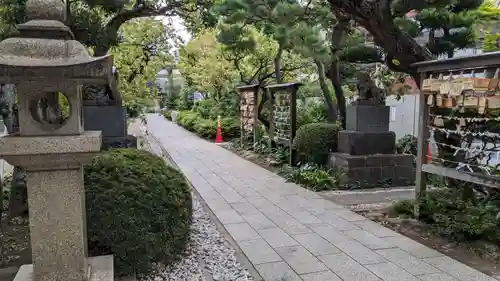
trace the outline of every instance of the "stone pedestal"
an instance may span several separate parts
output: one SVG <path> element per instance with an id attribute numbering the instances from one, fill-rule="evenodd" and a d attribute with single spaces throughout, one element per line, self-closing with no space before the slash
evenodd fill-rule
<path id="1" fill-rule="evenodd" d="M 389 131 L 389 123 L 390 107 L 383 105 L 364 103 L 362 100 L 359 104 L 348 106 L 346 110 L 346 130 L 338 132 L 338 152 L 329 154 L 329 163 L 330 167 L 338 168 L 347 174 L 347 184 L 358 184 L 362 187 L 367 186 L 387 185 L 392 186 L 404 186 L 413 184 L 414 176 L 413 155 L 395 154 L 396 146 L 395 148 L 396 137 L 394 132 Z"/>
<path id="2" fill-rule="evenodd" d="M 338 134 L 338 151 L 339 151 L 353 155 L 388 154 L 394 154 L 396 149 L 395 145 L 396 137 L 394 132 L 386 131 L 388 132 L 371 132 L 349 131 L 340 131 Z"/>
<path id="3" fill-rule="evenodd" d="M 415 173 L 412 155 L 398 154 L 358 155 L 351 155 L 347 153 L 342 153 L 338 152 L 329 154 L 329 162 L 330 166 L 339 168 L 346 173 L 347 179 L 347 184 L 360 184 L 360 187 L 364 187 L 380 185 L 397 186 L 405 186 L 412 185 L 415 177 Z"/>
<path id="4" fill-rule="evenodd" d="M 13 165 L 22 167 L 26 169 L 26 176 L 30 217 L 30 230 L 33 266 L 25 266 L 18 273 L 15 280 L 20 281 L 32 280 L 37 281 L 56 281 L 111 280 L 113 279 L 92 279 L 91 276 L 102 270 L 101 266 L 109 266 L 109 261 L 103 263 L 103 259 L 111 259 L 112 270 L 112 257 L 100 257 L 101 262 L 94 267 L 89 265 L 87 258 L 87 248 L 85 198 L 83 171 L 83 165 L 89 163 L 96 152 L 100 152 L 101 144 L 101 131 L 85 131 L 82 135 L 62 136 L 9 136 L 0 138 L 1 156 Z"/>

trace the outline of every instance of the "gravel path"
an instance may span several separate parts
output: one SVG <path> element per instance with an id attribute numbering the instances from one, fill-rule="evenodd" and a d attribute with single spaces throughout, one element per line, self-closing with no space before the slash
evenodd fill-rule
<path id="1" fill-rule="evenodd" d="M 229 245 L 217 229 L 215 224 L 211 222 L 210 216 L 203 210 L 202 206 L 198 200 L 194 198 L 193 213 L 193 223 L 191 227 L 191 234 L 189 247 L 186 252 L 186 256 L 176 264 L 163 268 L 158 268 L 156 273 L 152 276 L 146 278 L 147 281 L 184 281 L 193 280 L 236 281 L 246 281 L 253 280 L 249 272 L 238 263 L 234 255 L 235 251 Z"/>
<path id="2" fill-rule="evenodd" d="M 211 221 L 211 217 L 203 208 L 201 203 L 197 197 L 193 194 L 193 221 L 191 226 L 190 241 L 184 257 L 176 263 L 167 267 L 158 266 L 153 274 L 142 279 L 146 281 L 235 281 L 250 281 L 254 280 L 250 273 L 236 260 L 235 251 L 225 239 L 223 235 L 219 232 L 215 223 Z M 157 141 L 149 136 L 145 136 L 149 144 L 144 147 L 154 153 L 168 159 L 165 155 L 166 152 Z M 145 135 L 145 128 L 136 123 L 132 125 L 136 136 L 139 134 Z"/>

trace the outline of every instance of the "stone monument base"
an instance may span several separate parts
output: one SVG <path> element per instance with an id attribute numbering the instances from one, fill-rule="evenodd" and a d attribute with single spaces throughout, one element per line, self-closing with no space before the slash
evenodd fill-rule
<path id="1" fill-rule="evenodd" d="M 127 135 L 127 137 L 116 137 L 112 138 L 112 137 L 103 138 L 102 145 L 103 150 L 114 148 L 137 148 L 137 137 L 136 137 L 132 135 Z"/>
<path id="2" fill-rule="evenodd" d="M 114 276 L 113 255 L 108 255 L 106 256 L 101 256 L 88 258 L 89 270 L 89 281 L 114 281 Z M 33 279 L 33 264 L 21 266 L 15 277 L 13 281 L 37 281 Z"/>
<path id="3" fill-rule="evenodd" d="M 343 171 L 347 175 L 346 184 L 360 184 L 360 187 L 365 187 L 377 185 L 400 186 L 406 186 L 414 184 L 415 175 L 412 155 L 400 154 L 386 154 L 364 155 L 352 155 L 345 153 L 331 153 L 329 156 L 329 166 L 333 168 L 337 168 Z"/>
<path id="4" fill-rule="evenodd" d="M 384 132 L 371 132 L 351 131 L 343 130 L 338 133 L 338 152 L 347 153 L 353 155 L 389 154 L 394 154 L 396 149 L 395 145 L 396 139 L 395 133 L 390 131 Z"/>

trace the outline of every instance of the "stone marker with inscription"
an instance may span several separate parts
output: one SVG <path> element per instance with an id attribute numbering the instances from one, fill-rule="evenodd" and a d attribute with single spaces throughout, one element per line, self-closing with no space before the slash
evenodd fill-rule
<path id="1" fill-rule="evenodd" d="M 93 155 L 101 150 L 101 131 L 84 131 L 82 104 L 82 83 L 108 84 L 111 78 L 112 56 L 93 58 L 82 44 L 74 40 L 74 36 L 68 27 L 64 25 L 66 11 L 64 2 L 59 0 L 28 0 L 26 4 L 27 18 L 28 22 L 18 25 L 19 37 L 9 38 L 0 43 L 0 83 L 16 84 L 18 90 L 19 132 L 0 138 L 0 156 L 11 164 L 25 168 L 28 194 L 32 256 L 33 265 L 23 265 L 15 277 L 14 281 L 113 281 L 113 256 L 104 256 L 91 258 L 87 258 L 87 240 L 84 181 L 82 165 L 90 162 Z M 67 118 L 45 114 L 41 104 L 51 108 L 59 107 L 59 98 L 62 94 L 67 98 L 69 105 L 69 114 Z"/>

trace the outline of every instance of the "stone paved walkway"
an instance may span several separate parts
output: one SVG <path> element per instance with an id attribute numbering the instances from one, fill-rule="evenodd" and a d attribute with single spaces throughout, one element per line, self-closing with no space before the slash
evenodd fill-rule
<path id="1" fill-rule="evenodd" d="M 367 219 L 294 184 L 285 182 L 282 178 L 212 143 L 202 140 L 158 115 L 149 114 L 148 119 L 148 131 L 159 140 L 239 246 L 265 281 L 340 281 L 497 281 L 497 280 Z"/>

